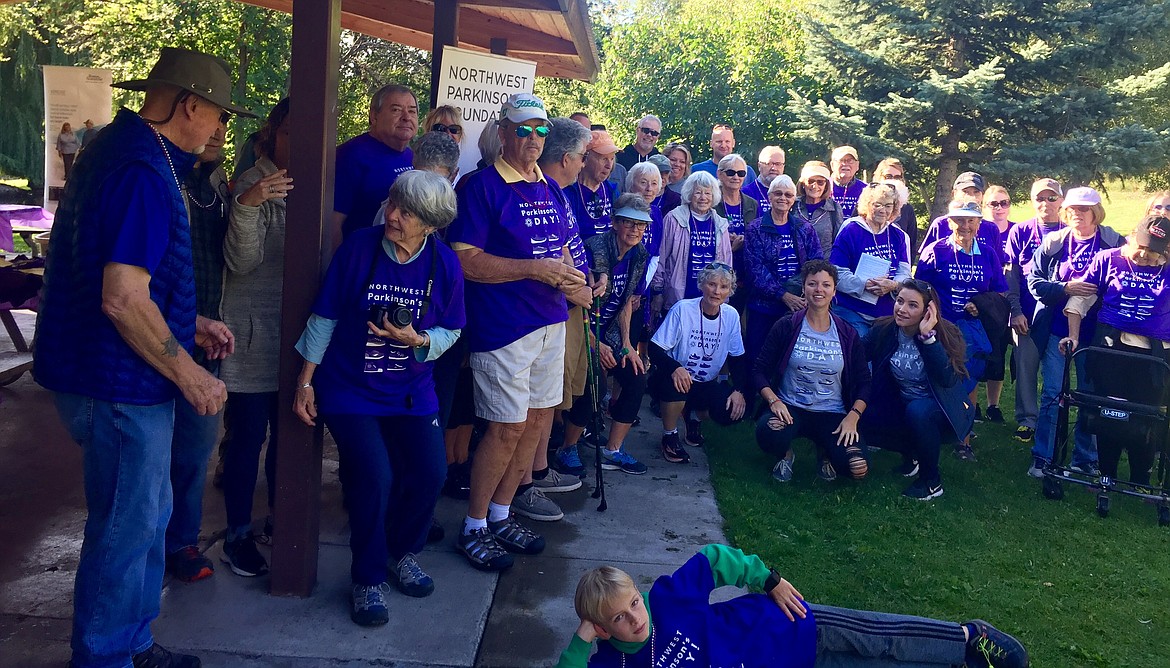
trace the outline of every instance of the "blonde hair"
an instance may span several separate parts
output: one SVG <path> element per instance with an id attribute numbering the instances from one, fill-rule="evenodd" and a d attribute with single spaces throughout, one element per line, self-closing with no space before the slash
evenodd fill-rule
<path id="1" fill-rule="evenodd" d="M 581 577 L 577 586 L 574 598 L 574 605 L 577 616 L 581 619 L 603 625 L 608 624 L 602 608 L 623 592 L 631 590 L 637 592 L 637 588 L 631 577 L 626 572 L 611 566 L 604 566 L 586 572 Z"/>
<path id="2" fill-rule="evenodd" d="M 1100 228 L 1106 216 L 1106 211 L 1101 203 L 1090 205 L 1090 210 L 1094 215 L 1094 225 Z M 1061 222 L 1065 225 L 1071 225 L 1070 207 L 1063 205 L 1060 211 L 1060 216 Z"/>
<path id="3" fill-rule="evenodd" d="M 1145 209 L 1146 215 L 1151 215 L 1153 210 L 1152 208 L 1155 202 L 1161 199 L 1170 198 L 1170 190 L 1163 190 L 1153 194 L 1147 202 Z"/>
<path id="4" fill-rule="evenodd" d="M 882 182 L 868 184 L 859 197 L 856 207 L 857 214 L 863 217 L 868 221 L 873 214 L 874 203 L 879 201 L 886 196 L 892 196 L 895 206 L 899 205 L 896 187 Z M 888 220 L 896 216 L 891 215 Z"/>

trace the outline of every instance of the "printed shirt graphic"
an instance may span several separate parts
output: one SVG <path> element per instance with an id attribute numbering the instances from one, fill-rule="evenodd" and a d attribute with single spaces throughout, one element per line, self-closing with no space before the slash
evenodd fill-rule
<path id="1" fill-rule="evenodd" d="M 841 377 L 845 365 L 836 322 L 830 319 L 830 328 L 825 332 L 818 332 L 811 327 L 809 321 L 804 319 L 781 383 L 780 395 L 786 404 L 798 406 L 811 411 L 844 413 Z"/>
<path id="2" fill-rule="evenodd" d="M 726 304 L 721 305 L 719 318 L 710 319 L 702 315 L 700 309 L 701 298 L 680 300 L 671 308 L 662 324 L 652 338 L 652 342 L 668 352 L 674 360 L 684 367 L 696 382 L 715 381 L 729 354 L 735 356 L 744 354 L 744 350 L 738 315 L 734 308 Z"/>
<path id="3" fill-rule="evenodd" d="M 688 281 L 684 295 L 685 299 L 701 296 L 697 283 L 699 272 L 709 264 L 715 261 L 716 253 L 716 236 L 714 215 L 710 215 L 706 220 L 698 220 L 692 215 L 689 222 L 690 227 L 688 267 Z"/>
<path id="4" fill-rule="evenodd" d="M 948 320 L 955 321 L 974 319 L 963 308 L 975 295 L 988 291 L 1005 292 L 1007 288 L 998 251 L 985 252 L 981 241 L 974 239 L 971 253 L 961 250 L 949 237 L 936 242 L 925 250 L 915 270 L 915 277 L 930 283 L 938 291 L 941 304 L 941 315 Z"/>
<path id="5" fill-rule="evenodd" d="M 858 179 L 854 178 L 847 186 L 840 186 L 834 183 L 832 187 L 833 198 L 840 206 L 843 219 L 854 217 L 857 204 L 861 193 L 866 188 L 868 184 Z"/>
<path id="6" fill-rule="evenodd" d="M 830 262 L 839 267 L 844 267 L 852 271 L 856 270 L 862 255 L 867 254 L 888 262 L 890 266 L 885 277 L 893 279 L 901 263 L 909 264 L 909 239 L 905 232 L 891 223 L 882 232 L 875 234 L 861 219 L 855 219 L 842 228 L 830 252 Z M 839 291 L 837 297 L 838 305 L 869 316 L 878 317 L 893 314 L 893 292 L 881 296 L 875 305 Z"/>
<path id="7" fill-rule="evenodd" d="M 1100 235 L 1098 231 L 1092 238 L 1081 240 L 1076 239 L 1069 233 L 1063 245 L 1062 253 L 1063 257 L 1058 264 L 1056 280 L 1063 281 L 1081 280 L 1093 259 L 1100 249 Z M 1059 308 L 1054 308 L 1051 326 L 1051 335 L 1061 337 L 1069 334 L 1067 317 L 1063 313 L 1063 305 L 1068 302 L 1066 297 L 1061 300 Z M 1090 329 L 1083 332 L 1091 334 L 1094 330 Z"/>
<path id="8" fill-rule="evenodd" d="M 908 336 L 899 329 L 898 334 L 898 345 L 890 359 L 891 372 L 898 384 L 903 399 L 907 401 L 931 397 L 924 361 L 912 336 Z"/>
<path id="9" fill-rule="evenodd" d="M 1102 306 L 1098 320 L 1124 332 L 1146 336 L 1163 341 L 1170 341 L 1170 292 L 1167 288 L 1168 280 L 1166 265 L 1159 267 L 1137 265 L 1121 255 L 1121 249 L 1110 249 L 1097 254 L 1083 275 L 1083 280 L 1097 286 L 1102 299 Z"/>
<path id="10" fill-rule="evenodd" d="M 601 304 L 599 321 L 602 330 L 606 329 L 618 314 L 622 306 L 629 279 L 630 265 L 630 259 L 633 252 L 631 248 L 618 264 L 612 268 L 609 280 L 612 290 L 605 303 Z M 643 294 L 640 286 L 636 286 L 634 294 L 639 295 Z"/>
<path id="11" fill-rule="evenodd" d="M 735 205 L 725 204 L 726 217 L 728 221 L 728 228 L 729 234 L 744 235 L 745 223 L 743 216 L 743 206 L 742 199 L 740 205 Z"/>
<path id="12" fill-rule="evenodd" d="M 616 188 L 608 181 L 602 183 L 595 192 L 578 182 L 565 187 L 564 192 L 575 217 L 583 239 L 589 238 L 597 234 L 601 234 L 610 229 L 612 220 L 613 203 L 616 198 Z"/>
<path id="13" fill-rule="evenodd" d="M 1035 219 L 1018 224 L 1010 228 L 1007 235 L 1006 250 L 1007 262 L 1020 268 L 1020 284 L 1019 289 L 1022 314 L 1031 322 L 1035 312 L 1036 300 L 1027 286 L 1027 277 L 1031 273 L 1036 251 L 1039 247 L 1044 236 L 1060 229 L 1059 222 L 1048 226 Z"/>

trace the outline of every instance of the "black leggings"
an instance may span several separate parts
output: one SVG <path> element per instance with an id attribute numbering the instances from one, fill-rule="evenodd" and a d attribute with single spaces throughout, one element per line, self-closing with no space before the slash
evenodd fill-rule
<path id="1" fill-rule="evenodd" d="M 704 382 L 693 381 L 689 391 L 685 393 L 679 392 L 674 385 L 672 374 L 658 366 L 651 379 L 652 394 L 660 403 L 668 403 L 685 401 L 684 418 L 691 411 L 708 412 L 711 419 L 721 425 L 730 425 L 734 423 L 727 405 L 734 388 L 728 382 L 715 380 Z"/>
<path id="2" fill-rule="evenodd" d="M 1128 450 L 1131 483 L 1149 485 L 1159 439 L 1154 430 L 1134 424 L 1124 424 L 1096 430 L 1099 466 L 1102 473 L 1116 479 L 1122 450 Z M 1160 403 L 1166 389 L 1162 386 L 1160 374 L 1154 374 L 1155 365 L 1140 365 L 1146 368 L 1120 368 L 1104 359 L 1093 360 L 1091 356 L 1086 363 L 1086 371 L 1092 382 L 1092 391 L 1100 396 L 1143 397 L 1142 402 Z M 1120 331 L 1098 322 L 1094 346 L 1155 357 L 1150 350 L 1136 347 L 1120 342 Z"/>
<path id="3" fill-rule="evenodd" d="M 610 414 L 613 420 L 625 424 L 632 424 L 637 417 L 645 391 L 647 382 L 645 373 L 636 373 L 628 362 L 624 367 L 620 364 L 607 371 L 608 376 L 614 380 L 621 390 L 610 409 Z M 593 412 L 594 399 L 591 385 L 587 382 L 585 393 L 575 400 L 568 414 L 568 418 L 572 424 L 582 427 L 587 426 Z M 603 382 L 604 378 L 598 378 Z"/>
<path id="4" fill-rule="evenodd" d="M 756 440 L 761 449 L 779 459 L 785 457 L 791 448 L 792 441 L 801 436 L 808 438 L 814 443 L 819 455 L 828 459 L 838 473 L 859 480 L 867 476 L 868 466 L 864 442 L 846 447 L 837 443 L 837 436 L 832 433 L 845 417 L 846 413 L 826 412 L 814 412 L 789 405 L 789 410 L 794 422 L 786 426 L 779 425 L 770 411 L 765 412 L 756 423 Z"/>

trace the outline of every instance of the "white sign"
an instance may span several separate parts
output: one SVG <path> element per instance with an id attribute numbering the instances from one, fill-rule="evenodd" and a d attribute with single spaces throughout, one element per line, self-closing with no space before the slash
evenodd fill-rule
<path id="1" fill-rule="evenodd" d="M 65 181 L 65 158 L 58 152 L 58 139 L 65 123 L 69 124 L 78 143 L 83 141 L 86 130 L 85 121 L 90 120 L 95 128 L 88 132 L 95 132 L 112 120 L 112 74 L 109 70 L 89 68 L 56 66 L 43 66 L 45 122 L 45 176 L 44 208 L 54 212 Z"/>
<path id="2" fill-rule="evenodd" d="M 488 54 L 447 46 L 443 50 L 437 105 L 451 105 L 462 110 L 463 137 L 459 167 L 461 176 L 473 171 L 481 157 L 477 145 L 480 134 L 490 121 L 498 119 L 500 108 L 509 95 L 516 93 L 532 93 L 536 74 L 536 63 L 492 54 Z"/>

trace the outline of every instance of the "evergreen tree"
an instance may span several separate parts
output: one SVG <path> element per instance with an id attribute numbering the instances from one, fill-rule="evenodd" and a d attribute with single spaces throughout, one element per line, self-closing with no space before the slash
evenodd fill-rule
<path id="1" fill-rule="evenodd" d="M 787 109 L 797 117 L 798 135 L 829 145 L 850 142 L 861 149 L 867 167 L 889 154 L 903 159 L 935 215 L 945 208 L 955 176 L 966 169 L 978 170 L 990 179 L 1024 189 L 1036 175 L 1053 176 L 1069 184 L 1101 184 L 1107 176 L 1142 175 L 1164 164 L 1167 147 L 1166 118 L 1135 113 L 1165 93 L 1170 62 L 1150 63 L 1145 50 L 1167 27 L 1167 4 L 1158 0 L 884 0 L 825 0 L 822 13 L 810 22 L 810 66 L 835 82 L 844 93 L 820 99 L 794 91 Z"/>

